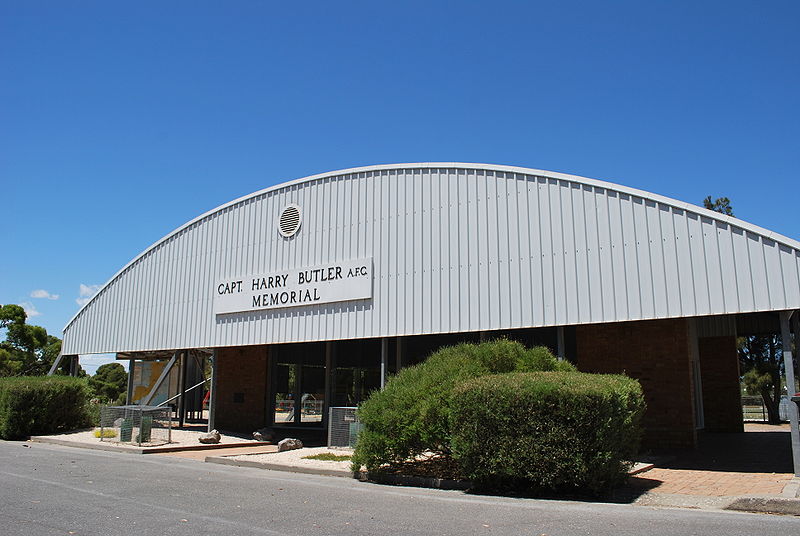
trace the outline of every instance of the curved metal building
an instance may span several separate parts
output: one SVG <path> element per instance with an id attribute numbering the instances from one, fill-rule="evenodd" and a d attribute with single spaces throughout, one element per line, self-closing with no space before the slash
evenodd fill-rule
<path id="1" fill-rule="evenodd" d="M 740 332 L 779 326 L 779 319 L 800 308 L 800 243 L 743 221 L 676 200 L 614 184 L 559 173 L 496 165 L 449 163 L 420 163 L 362 167 L 312 176 L 272 187 L 223 205 L 191 221 L 154 244 L 118 272 L 69 323 L 64 330 L 64 354 L 117 352 L 133 358 L 150 352 L 216 348 L 224 355 L 258 347 L 264 356 L 263 391 L 274 392 L 276 354 L 292 355 L 292 343 L 308 343 L 302 353 L 320 353 L 319 362 L 332 369 L 332 343 L 361 340 L 360 353 L 373 341 L 385 376 L 387 353 L 397 356 L 395 368 L 415 360 L 403 356 L 422 337 L 440 336 L 439 342 L 498 334 L 547 343 L 588 371 L 625 370 L 646 378 L 657 372 L 665 345 L 682 356 L 679 385 L 688 402 L 689 423 L 673 417 L 653 418 L 663 437 L 680 427 L 675 443 L 690 442 L 694 430 L 708 422 L 703 413 L 702 364 L 703 340 L 724 338 L 726 374 L 709 368 L 708 377 L 725 377 L 726 389 L 739 391 L 734 338 Z M 246 426 L 274 425 L 272 396 L 267 394 L 264 413 Z M 325 376 L 326 406 L 335 403 L 333 380 Z M 650 387 L 650 414 L 660 411 L 653 398 L 660 388 Z M 250 357 L 232 358 L 241 367 Z M 718 344 L 705 353 L 720 352 Z"/>
<path id="2" fill-rule="evenodd" d="M 754 225 L 682 202 L 617 185 L 563 174 L 502 166 L 451 163 L 374 166 L 322 174 L 279 185 L 230 202 L 199 217 L 154 244 L 116 274 L 64 329 L 64 353 L 71 354 L 230 346 L 462 332 L 700 316 L 800 308 L 800 243 Z M 215 316 L 212 302 L 219 282 L 336 263 L 353 259 L 372 259 L 372 296 L 368 299 Z M 290 203 L 299 206 L 303 222 L 297 234 L 287 239 L 278 231 L 279 212 Z"/>

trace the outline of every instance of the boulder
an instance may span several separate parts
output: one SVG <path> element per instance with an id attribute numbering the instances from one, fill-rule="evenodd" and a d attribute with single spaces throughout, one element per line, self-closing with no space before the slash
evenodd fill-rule
<path id="1" fill-rule="evenodd" d="M 297 449 L 303 448 L 303 443 L 298 439 L 291 438 L 287 438 L 278 442 L 278 451 L 280 452 Z"/>
<path id="2" fill-rule="evenodd" d="M 253 437 L 258 441 L 269 442 L 273 441 L 275 437 L 274 433 L 271 429 L 267 428 L 263 428 L 253 432 Z"/>
<path id="3" fill-rule="evenodd" d="M 198 438 L 198 442 L 205 444 L 216 444 L 220 442 L 221 436 L 217 430 L 213 430 L 207 433 L 201 434 Z"/>

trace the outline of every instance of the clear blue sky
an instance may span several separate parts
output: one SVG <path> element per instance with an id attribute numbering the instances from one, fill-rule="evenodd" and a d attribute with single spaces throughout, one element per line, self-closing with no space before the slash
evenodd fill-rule
<path id="1" fill-rule="evenodd" d="M 607 180 L 699 204 L 706 195 L 731 197 L 737 217 L 800 240 L 798 169 L 800 153 L 800 1 L 418 2 L 147 2 L 24 2 L 0 0 L 0 303 L 22 303 L 39 314 L 28 320 L 57 335 L 77 311 L 82 287 L 101 285 L 146 247 L 190 219 L 225 202 L 276 183 L 324 171 L 369 164 L 424 161 L 467 161 L 527 166 Z"/>

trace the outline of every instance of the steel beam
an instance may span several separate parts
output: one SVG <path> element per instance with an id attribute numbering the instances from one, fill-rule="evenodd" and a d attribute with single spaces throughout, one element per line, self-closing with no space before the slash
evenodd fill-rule
<path id="1" fill-rule="evenodd" d="M 157 391 L 160 387 L 163 382 L 168 376 L 175 363 L 177 360 L 180 351 L 176 351 L 165 367 L 158 379 L 151 390 L 141 401 L 141 405 L 149 405 L 152 399 Z"/>
<path id="2" fill-rule="evenodd" d="M 780 322 L 783 352 L 785 375 L 785 381 L 787 388 L 787 393 L 790 398 L 796 393 L 796 385 L 794 375 L 794 363 L 790 330 L 790 321 L 793 311 L 780 311 Z M 795 477 L 800 477 L 800 429 L 798 426 L 798 408 L 797 404 L 790 402 L 788 406 L 793 461 Z M 795 333 L 796 338 L 799 334 Z"/>
<path id="3" fill-rule="evenodd" d="M 59 353 L 53 364 L 49 370 L 47 374 L 48 376 L 53 375 L 55 371 L 56 371 L 62 360 L 65 356 L 61 353 Z"/>

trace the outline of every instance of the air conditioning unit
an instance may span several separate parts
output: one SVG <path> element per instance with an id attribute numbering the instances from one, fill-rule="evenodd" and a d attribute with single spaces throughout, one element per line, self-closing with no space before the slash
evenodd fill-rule
<path id="1" fill-rule="evenodd" d="M 363 425 L 357 421 L 356 407 L 331 407 L 329 411 L 328 432 L 328 447 L 338 447 L 342 448 L 355 446 L 357 436 Z"/>

